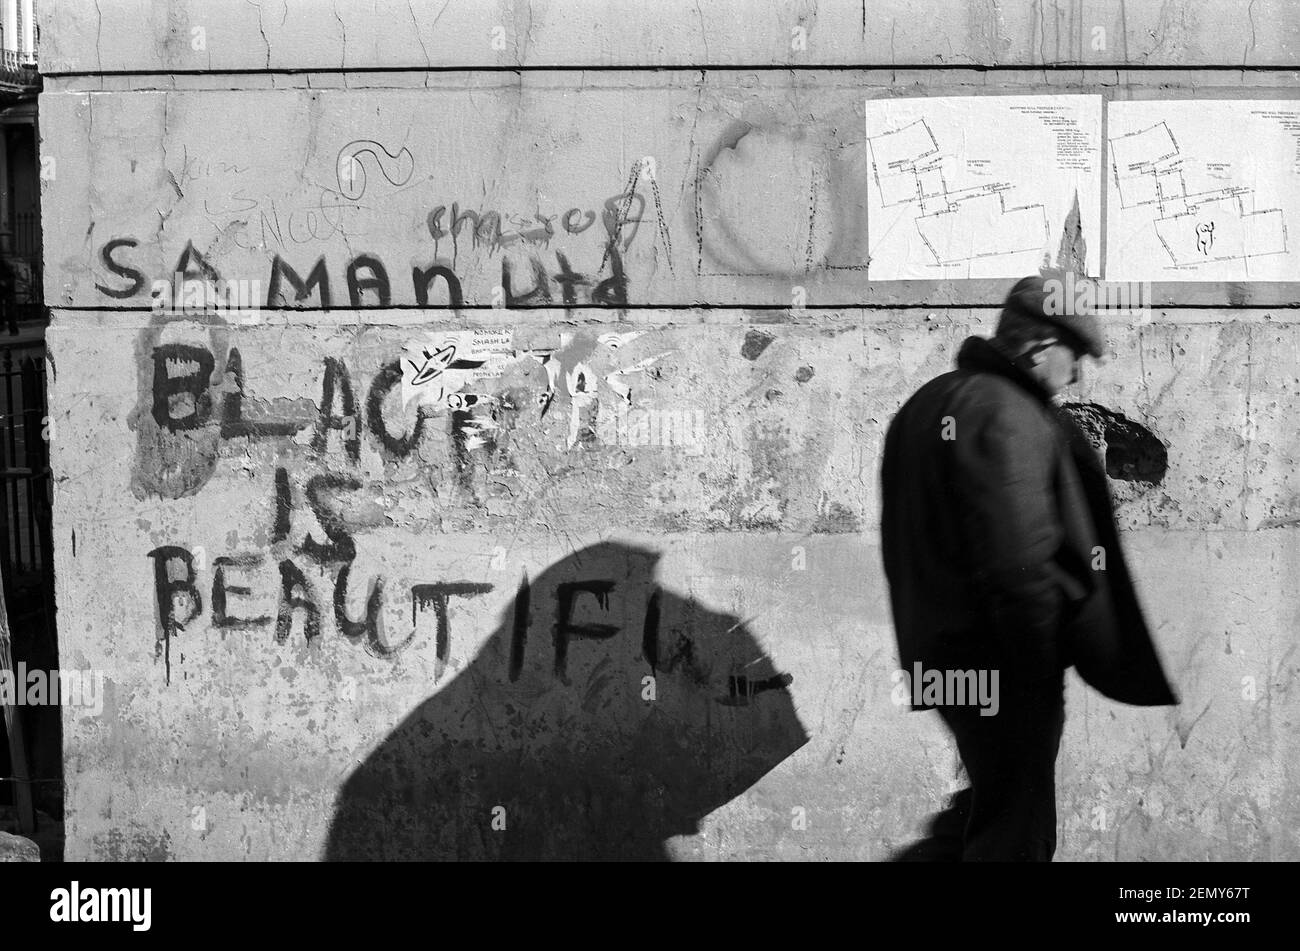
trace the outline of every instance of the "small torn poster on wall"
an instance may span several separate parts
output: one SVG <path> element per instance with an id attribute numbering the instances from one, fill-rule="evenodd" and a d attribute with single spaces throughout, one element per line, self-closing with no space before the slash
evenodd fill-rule
<path id="1" fill-rule="evenodd" d="M 429 333 L 404 345 L 401 357 L 403 407 L 414 403 L 425 406 L 447 406 L 455 402 L 458 394 L 467 386 L 478 381 L 498 377 L 513 354 L 510 330 L 478 329 Z"/>

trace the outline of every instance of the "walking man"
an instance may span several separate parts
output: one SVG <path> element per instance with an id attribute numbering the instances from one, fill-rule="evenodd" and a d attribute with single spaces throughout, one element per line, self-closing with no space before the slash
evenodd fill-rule
<path id="1" fill-rule="evenodd" d="M 1089 684 L 1115 700 L 1140 706 L 1177 703 L 1152 644 L 1119 545 L 1105 473 L 1094 449 L 1058 403 L 1060 390 L 1076 381 L 1083 357 L 1101 358 L 1106 347 L 1099 319 L 1064 297 L 1076 282 L 1058 270 L 1021 279 L 1009 292 L 993 338 L 970 337 L 960 346 L 955 369 L 926 383 L 903 405 L 887 432 L 882 467 L 882 551 L 903 670 L 997 672 L 997 707 L 982 709 L 952 696 L 913 693 L 913 709 L 936 708 L 954 737 L 970 783 L 931 824 L 929 836 L 896 857 L 901 860 L 1050 861 L 1056 846 L 1055 766 L 1064 720 L 1063 672 L 1072 664 Z"/>

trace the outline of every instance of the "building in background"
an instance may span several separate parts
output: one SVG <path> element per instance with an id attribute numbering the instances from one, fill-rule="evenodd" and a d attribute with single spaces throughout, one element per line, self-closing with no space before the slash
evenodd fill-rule
<path id="1" fill-rule="evenodd" d="M 35 0 L 0 0 L 0 563 L 16 661 L 47 667 L 58 662 L 53 620 L 52 571 L 50 560 L 50 474 L 46 439 L 45 330 L 47 323 L 42 281 L 37 102 L 41 81 L 37 65 Z M 56 707 L 26 708 L 21 716 L 26 739 L 26 775 L 43 779 L 32 787 L 38 808 L 54 815 L 61 813 L 60 721 Z M 6 744 L 0 744 L 0 777 L 22 775 L 13 769 Z M 12 798 L 11 791 L 0 787 L 0 808 Z"/>
<path id="2" fill-rule="evenodd" d="M 0 150 L 0 278 L 4 312 L 0 316 L 11 335 L 20 333 L 16 325 L 32 323 L 43 325 L 40 255 L 41 239 L 39 216 L 40 200 L 37 136 L 36 100 L 41 85 L 36 62 L 34 0 L 0 0 L 0 132 L 3 136 L 3 146 Z"/>

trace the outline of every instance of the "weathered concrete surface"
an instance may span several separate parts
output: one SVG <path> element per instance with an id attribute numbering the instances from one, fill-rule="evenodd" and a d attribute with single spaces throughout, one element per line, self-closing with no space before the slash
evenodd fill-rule
<path id="1" fill-rule="evenodd" d="M 818 533 L 874 531 L 878 514 L 877 455 L 888 420 L 919 383 L 950 368 L 958 344 L 969 332 L 991 333 L 993 313 L 950 310 L 931 316 L 853 312 L 821 314 L 797 323 L 728 311 L 639 312 L 637 323 L 612 322 L 607 311 L 475 311 L 460 319 L 358 313 L 268 316 L 261 327 L 160 318 L 143 324 L 136 315 L 63 312 L 50 337 L 116 369 L 114 390 L 91 390 L 96 374 L 75 369 L 76 353 L 58 362 L 58 394 L 94 394 L 98 413 L 119 417 L 127 437 L 110 449 L 99 419 L 78 446 L 72 421 L 56 417 L 62 459 L 91 458 L 94 477 L 77 481 L 86 511 L 111 510 L 130 494 L 142 518 L 152 506 L 228 490 L 243 494 L 244 480 L 328 458 L 372 485 L 383 511 L 366 517 L 409 531 L 517 531 L 544 511 L 550 531 L 786 531 Z M 1300 522 L 1296 419 L 1300 411 L 1300 324 L 1268 318 L 1248 323 L 1225 312 L 1164 312 L 1158 322 L 1112 326 L 1112 351 L 1104 365 L 1090 369 L 1071 401 L 1097 403 L 1145 428 L 1168 449 L 1167 470 L 1155 485 L 1138 480 L 1115 482 L 1124 527 L 1158 526 L 1181 530 L 1268 529 Z M 424 333 L 476 326 L 504 331 L 516 355 L 498 379 L 466 390 L 485 397 L 456 424 L 449 409 L 401 407 L 401 382 L 380 372 Z M 293 437 L 230 435 L 242 423 L 283 423 Z M 669 435 L 651 429 L 651 412 L 673 413 Z M 590 378 L 586 392 L 571 393 L 569 376 L 580 370 Z M 338 427 L 349 412 L 355 417 L 355 443 Z M 553 387 L 541 356 L 559 365 Z M 201 391 L 202 410 L 193 415 L 191 391 Z M 157 369 L 169 365 L 172 395 Z M 200 358 L 211 368 L 210 382 L 199 376 Z"/>
<path id="2" fill-rule="evenodd" d="M 454 298 L 440 279 L 428 293 L 428 304 L 543 306 L 547 303 L 815 307 L 1000 303 L 1007 281 L 874 281 L 867 261 L 865 99 L 895 94 L 1095 94 L 1109 73 L 1044 84 L 1042 74 L 966 75 L 941 86 L 919 71 L 901 78 L 888 72 L 768 73 L 661 72 L 398 75 L 414 88 L 65 92 L 41 96 L 43 148 L 58 166 L 42 195 L 50 232 L 46 298 L 69 307 L 146 307 L 155 280 L 170 280 L 179 263 L 194 275 L 206 264 L 228 281 L 257 281 L 268 304 L 277 256 L 303 280 L 322 261 L 331 306 L 414 306 L 423 301 L 411 270 L 441 264 L 453 273 L 460 290 Z M 1151 300 L 1173 306 L 1278 305 L 1300 302 L 1300 282 L 1240 284 L 1160 283 Z M 1197 91 L 1217 98 L 1295 96 L 1254 79 Z M 377 260 L 390 285 L 388 295 L 347 285 L 348 267 L 357 263 L 359 282 L 373 277 Z M 321 307 L 327 298 L 315 287 L 307 295 L 277 295 L 275 306 Z M 618 255 L 605 253 L 616 232 Z"/>
<path id="3" fill-rule="evenodd" d="M 422 729 L 483 739 L 510 721 L 501 640 L 512 624 L 521 573 L 542 580 L 596 543 L 658 551 L 657 584 L 670 595 L 745 624 L 776 670 L 791 674 L 794 709 L 811 739 L 742 795 L 709 814 L 701 835 L 672 837 L 669 851 L 684 857 L 881 858 L 907 838 L 947 788 L 954 755 L 936 721 L 892 704 L 893 637 L 874 533 L 880 428 L 907 392 L 949 363 L 957 341 L 980 325 L 972 313 L 794 325 L 742 323 L 740 312 L 671 314 L 638 325 L 557 321 L 555 312 L 511 335 L 520 351 L 553 346 L 562 330 L 598 380 L 595 403 L 582 405 L 561 385 L 545 418 L 537 403 L 547 375 L 526 355 L 492 388 L 521 409 L 458 466 L 449 416 L 432 416 L 404 461 L 387 452 L 364 417 L 354 460 L 341 428 L 313 450 L 327 356 L 347 368 L 358 406 L 365 404 L 377 369 L 429 321 L 370 323 L 366 315 L 277 315 L 270 326 L 217 328 L 182 320 L 152 327 L 124 315 L 63 312 L 50 334 L 58 365 L 54 404 L 85 407 L 56 419 L 58 589 L 65 657 L 107 673 L 105 716 L 69 721 L 69 858 L 309 857 L 327 853 L 335 790 L 408 714 L 441 695 Z M 1078 395 L 1137 421 L 1169 446 L 1169 470 L 1159 484 L 1117 483 L 1139 581 L 1184 705 L 1175 710 L 1137 710 L 1108 703 L 1073 681 L 1061 774 L 1062 858 L 1296 858 L 1294 603 L 1277 595 L 1297 583 L 1296 532 L 1296 520 L 1294 323 L 1219 323 L 1176 313 L 1116 338 L 1115 357 Z M 538 696 L 574 697 L 609 716 L 583 723 L 604 749 L 640 736 L 642 641 L 651 578 L 599 555 L 588 570 L 618 582 L 602 619 L 621 629 L 612 641 L 574 641 L 565 685 L 552 679 L 554 599 L 539 580 L 527 644 Z M 213 351 L 209 419 L 169 444 L 155 440 L 153 347 L 192 346 Z M 354 479 L 319 509 L 354 541 L 344 598 L 349 618 L 360 621 L 373 579 L 383 578 L 376 648 L 404 647 L 391 657 L 340 631 L 330 605 L 343 563 L 304 554 L 304 537 L 328 538 L 304 485 L 326 473 Z M 601 423 L 611 404 L 608 372 L 665 353 L 634 385 L 636 409 L 703 410 L 702 445 L 647 445 L 650 431 Z M 194 619 L 168 637 L 160 630 L 155 550 L 185 548 L 203 604 Z M 233 385 L 230 350 L 241 353 L 242 420 L 305 420 L 295 435 L 221 438 L 217 418 Z M 300 609 L 281 643 L 275 635 L 284 560 L 303 569 L 303 595 L 320 607 L 320 634 L 308 642 Z M 489 809 L 466 789 L 450 822 L 470 854 L 496 855 Z M 435 612 L 415 605 L 411 587 L 441 581 L 492 587 L 449 601 L 446 656 L 439 657 Z M 269 619 L 247 626 L 213 626 L 214 580 L 221 559 L 228 617 Z M 277 469 L 284 470 L 291 506 L 286 535 L 277 539 Z M 383 424 L 390 437 L 408 432 L 414 417 L 387 400 Z M 479 696 L 487 706 L 467 722 L 440 705 Z M 202 398 L 164 405 L 163 418 L 185 419 Z M 642 330 L 644 335 L 613 348 L 598 337 Z M 568 446 L 575 411 L 581 435 Z"/>
<path id="4" fill-rule="evenodd" d="M 988 333 L 1007 282 L 871 282 L 864 266 L 863 101 L 870 96 L 1070 92 L 1122 97 L 1293 98 L 1295 23 L 1281 0 L 1047 3 L 948 2 L 919 22 L 912 2 L 731 4 L 660 3 L 641 12 L 585 3 L 439 4 L 149 4 L 101 0 L 91 20 L 81 4 L 42 4 L 42 154 L 56 163 L 43 185 L 55 491 L 55 559 L 62 663 L 106 673 L 104 715 L 66 714 L 68 858 L 186 859 L 610 854 L 694 858 L 882 858 L 909 839 L 951 786 L 955 754 L 937 720 L 893 703 L 894 642 L 875 535 L 882 428 L 909 392 L 946 367 L 967 332 Z M 1158 284 L 1150 318 L 1110 326 L 1111 356 L 1070 398 L 1104 439 L 1132 564 L 1182 706 L 1148 711 L 1113 705 L 1072 680 L 1059 777 L 1061 859 L 1300 859 L 1296 673 L 1300 365 L 1299 284 Z M 458 408 L 403 408 L 392 367 L 408 340 L 467 327 L 497 331 L 511 357 Z M 190 274 L 259 283 L 257 315 L 178 319 L 151 313 L 150 287 L 179 264 Z M 276 255 L 304 281 L 320 260 L 332 308 L 313 292 L 270 294 Z M 422 300 L 411 272 L 445 266 Z M 535 72 L 535 66 L 671 67 Z M 1078 62 L 1107 69 L 1011 69 Z"/>
<path id="5" fill-rule="evenodd" d="M 768 0 L 758 6 L 747 0 L 662 0 L 653 4 L 618 3 L 613 0 L 512 0 L 500 3 L 338 2 L 326 6 L 317 0 L 98 0 L 89 23 L 81 3 L 39 4 L 42 73 L 146 71 L 595 66 L 773 66 L 882 64 L 1016 66 L 1075 64 L 1114 66 L 1292 66 L 1300 30 L 1289 0 L 1085 0 L 939 0 L 921 5 L 911 0 Z"/>

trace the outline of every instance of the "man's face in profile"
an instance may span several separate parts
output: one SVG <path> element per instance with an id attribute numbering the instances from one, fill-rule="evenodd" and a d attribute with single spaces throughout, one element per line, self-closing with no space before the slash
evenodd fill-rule
<path id="1" fill-rule="evenodd" d="M 1080 377 L 1080 365 L 1085 354 L 1066 342 L 1056 338 L 1048 338 L 1035 347 L 1031 357 L 1034 376 L 1053 397 L 1066 387 L 1077 383 Z"/>

